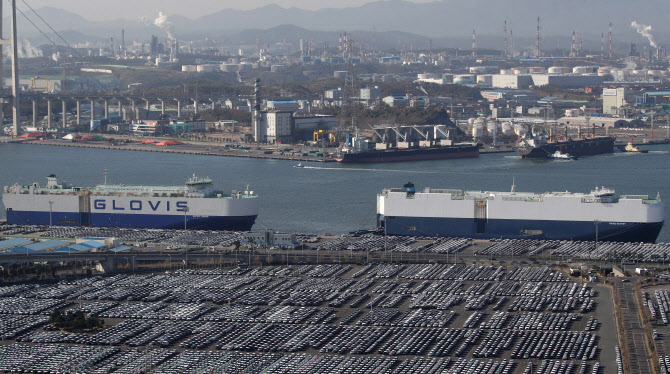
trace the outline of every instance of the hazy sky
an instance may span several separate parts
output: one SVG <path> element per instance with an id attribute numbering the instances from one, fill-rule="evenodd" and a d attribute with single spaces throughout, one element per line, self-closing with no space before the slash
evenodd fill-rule
<path id="1" fill-rule="evenodd" d="M 123 18 L 132 19 L 141 16 L 151 17 L 157 15 L 160 10 L 168 15 L 179 14 L 190 18 L 194 18 L 224 9 L 252 9 L 274 3 L 284 7 L 297 7 L 305 9 L 313 9 L 358 6 L 374 0 L 340 0 L 336 1 L 320 0 L 281 0 L 277 1 L 267 0 L 186 0 L 59 0 L 25 0 L 34 8 L 49 6 L 64 9 L 82 16 L 90 20 L 103 20 Z M 22 1 L 17 1 L 18 8 L 26 8 Z M 410 0 L 416 2 L 429 2 L 433 0 Z"/>

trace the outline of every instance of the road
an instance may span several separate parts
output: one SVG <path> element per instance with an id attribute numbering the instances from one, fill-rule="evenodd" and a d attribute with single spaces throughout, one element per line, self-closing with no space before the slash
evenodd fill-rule
<path id="1" fill-rule="evenodd" d="M 645 340 L 645 332 L 642 322 L 637 298 L 635 294 L 635 289 L 632 282 L 623 282 L 619 281 L 615 283 L 615 292 L 619 294 L 621 316 L 625 330 L 620 332 L 621 346 L 629 350 L 629 355 L 624 355 L 624 367 L 628 366 L 631 374 L 653 374 L 652 366 Z M 627 363 L 627 357 L 631 359 Z"/>

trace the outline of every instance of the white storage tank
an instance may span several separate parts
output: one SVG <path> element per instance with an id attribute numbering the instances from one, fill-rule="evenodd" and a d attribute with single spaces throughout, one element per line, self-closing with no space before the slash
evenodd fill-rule
<path id="1" fill-rule="evenodd" d="M 528 74 L 529 70 L 528 68 L 522 67 L 517 67 L 512 69 L 512 73 L 515 75 L 519 75 Z"/>
<path id="2" fill-rule="evenodd" d="M 541 74 L 546 73 L 546 68 L 542 67 L 530 67 L 529 69 L 529 73 L 534 74 Z"/>
<path id="3" fill-rule="evenodd" d="M 489 136 L 493 136 L 497 133 L 498 127 L 498 122 L 493 119 L 489 118 L 486 122 L 486 124 L 487 132 Z"/>
<path id="4" fill-rule="evenodd" d="M 580 110 L 578 109 L 566 109 L 565 112 L 565 116 L 568 117 L 578 117 L 580 114 Z"/>
<path id="5" fill-rule="evenodd" d="M 215 72 L 218 67 L 218 65 L 210 64 L 200 64 L 202 65 L 197 65 L 197 72 Z"/>
<path id="6" fill-rule="evenodd" d="M 547 72 L 550 74 L 566 74 L 570 72 L 570 68 L 569 67 L 565 67 L 553 66 L 551 67 L 549 67 Z"/>
<path id="7" fill-rule="evenodd" d="M 513 73 L 512 69 L 501 69 L 500 72 L 501 75 L 512 75 Z"/>
<path id="8" fill-rule="evenodd" d="M 430 73 L 421 73 L 417 75 L 418 80 L 419 79 L 436 79 L 440 77 L 436 74 Z"/>
<path id="9" fill-rule="evenodd" d="M 612 68 L 608 67 L 599 67 L 597 73 L 600 76 L 602 76 L 610 74 L 612 70 Z"/>
<path id="10" fill-rule="evenodd" d="M 511 122 L 503 122 L 501 126 L 502 133 L 505 135 L 511 135 L 513 132 L 513 126 Z"/>
<path id="11" fill-rule="evenodd" d="M 472 134 L 473 138 L 479 138 L 483 137 L 485 125 L 485 120 L 483 117 L 479 117 L 474 120 L 474 122 L 472 128 Z"/>
<path id="12" fill-rule="evenodd" d="M 454 83 L 457 84 L 472 84 L 476 83 L 476 76 L 472 74 L 462 74 L 460 75 L 455 75 L 454 78 Z"/>
<path id="13" fill-rule="evenodd" d="M 573 68 L 572 72 L 576 74 L 586 74 L 595 73 L 597 72 L 597 68 L 592 66 L 577 66 Z"/>
<path id="14" fill-rule="evenodd" d="M 488 67 L 482 66 L 477 66 L 473 67 L 469 67 L 469 72 L 473 74 L 486 74 L 488 71 Z"/>
<path id="15" fill-rule="evenodd" d="M 514 132 L 520 137 L 524 136 L 528 131 L 526 127 L 524 125 L 520 124 L 515 124 L 514 127 Z"/>
<path id="16" fill-rule="evenodd" d="M 483 74 L 485 75 L 477 75 L 477 83 L 480 84 L 488 85 L 492 85 L 492 75 L 488 74 Z"/>
<path id="17" fill-rule="evenodd" d="M 475 124 L 472 129 L 472 137 L 476 139 L 478 138 L 482 138 L 484 133 L 484 129 L 483 125 L 481 125 Z"/>
<path id="18" fill-rule="evenodd" d="M 196 65 L 182 65 L 182 72 L 196 72 L 197 70 L 197 69 Z"/>

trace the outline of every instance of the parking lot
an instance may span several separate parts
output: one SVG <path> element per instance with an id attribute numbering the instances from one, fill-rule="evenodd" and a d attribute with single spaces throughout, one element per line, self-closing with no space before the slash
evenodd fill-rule
<path id="1" fill-rule="evenodd" d="M 544 267 L 479 266 L 460 264 L 399 264 L 381 263 L 364 265 L 346 264 L 186 270 L 137 275 L 98 276 L 49 284 L 25 284 L 0 288 L 0 371 L 9 372 L 184 373 L 442 373 L 616 373 L 611 296 L 607 288 L 579 282 L 560 271 Z M 74 309 L 97 314 L 107 322 L 103 330 L 86 333 L 67 333 L 45 329 L 49 314 L 56 309 Z M 437 247 L 439 251 L 461 250 L 466 243 Z"/>

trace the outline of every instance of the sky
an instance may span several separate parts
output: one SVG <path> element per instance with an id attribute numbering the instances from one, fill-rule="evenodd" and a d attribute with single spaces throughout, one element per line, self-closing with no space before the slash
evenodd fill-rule
<path id="1" fill-rule="evenodd" d="M 271 4 L 276 4 L 286 8 L 291 7 L 314 10 L 324 8 L 339 8 L 359 6 L 375 0 L 340 0 L 336 1 L 324 0 L 248 0 L 242 1 L 234 0 L 116 0 L 112 1 L 108 0 L 24 0 L 35 9 L 47 6 L 60 8 L 82 16 L 90 20 L 106 20 L 123 18 L 131 19 L 143 16 L 151 17 L 161 11 L 168 15 L 179 14 L 190 18 L 194 18 L 225 9 L 239 9 L 248 10 Z M 419 3 L 429 2 L 434 0 L 410 0 Z M 22 1 L 17 1 L 18 7 L 26 8 Z"/>

